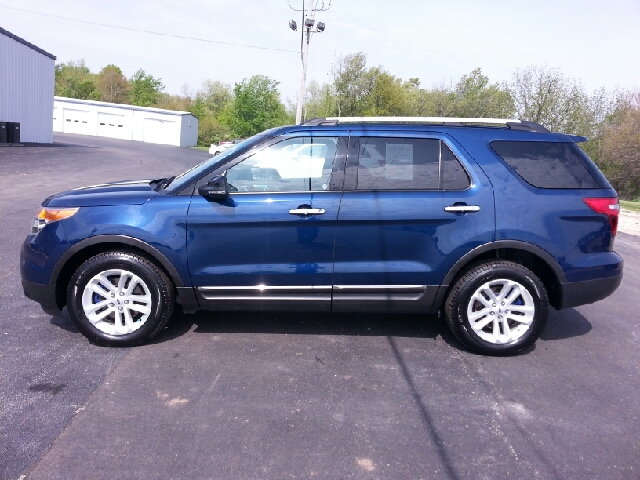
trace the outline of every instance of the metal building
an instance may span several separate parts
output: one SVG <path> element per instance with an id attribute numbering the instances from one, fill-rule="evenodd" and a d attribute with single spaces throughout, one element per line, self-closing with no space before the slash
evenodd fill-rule
<path id="1" fill-rule="evenodd" d="M 52 143 L 52 135 L 51 120 L 55 83 L 55 63 L 56 57 L 21 38 L 16 36 L 0 27 L 0 122 L 20 122 L 20 142 Z"/>
<path id="2" fill-rule="evenodd" d="M 198 119 L 189 112 L 167 110 L 155 108 L 77 99 L 54 96 L 53 130 L 59 132 L 108 137 L 185 147 L 197 145 L 198 127 Z"/>

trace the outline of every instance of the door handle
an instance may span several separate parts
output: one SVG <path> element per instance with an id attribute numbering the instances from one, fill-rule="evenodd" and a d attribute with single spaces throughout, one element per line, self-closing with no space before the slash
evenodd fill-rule
<path id="1" fill-rule="evenodd" d="M 325 213 L 325 209 L 317 208 L 298 208 L 296 209 L 290 209 L 288 214 L 304 217 L 319 215 L 323 215 Z"/>
<path id="2" fill-rule="evenodd" d="M 457 213 L 474 213 L 480 211 L 480 207 L 479 206 L 469 205 L 451 205 L 453 206 L 448 206 L 444 208 L 445 213 L 446 212 Z"/>

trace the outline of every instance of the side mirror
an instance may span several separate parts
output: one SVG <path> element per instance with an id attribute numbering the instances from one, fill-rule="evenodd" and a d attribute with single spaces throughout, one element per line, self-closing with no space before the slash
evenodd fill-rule
<path id="1" fill-rule="evenodd" d="M 198 189 L 198 193 L 203 196 L 214 198 L 223 199 L 228 197 L 229 191 L 226 176 L 217 176 L 212 179 L 206 184 L 199 187 Z"/>

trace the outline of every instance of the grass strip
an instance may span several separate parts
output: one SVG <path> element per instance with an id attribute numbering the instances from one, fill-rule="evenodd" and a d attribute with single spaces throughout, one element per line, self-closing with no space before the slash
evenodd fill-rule
<path id="1" fill-rule="evenodd" d="M 620 200 L 619 202 L 622 208 L 633 211 L 638 212 L 640 212 L 640 202 L 636 202 L 630 201 Z"/>

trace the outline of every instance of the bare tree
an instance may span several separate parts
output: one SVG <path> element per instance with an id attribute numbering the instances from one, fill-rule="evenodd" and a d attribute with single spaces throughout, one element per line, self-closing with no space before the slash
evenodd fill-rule
<path id="1" fill-rule="evenodd" d="M 579 133 L 589 109 L 589 98 L 580 83 L 566 77 L 557 69 L 535 66 L 529 66 L 524 69 L 515 71 L 508 87 L 512 97 L 518 118 L 522 120 L 532 121 L 540 123 L 552 130 L 568 133 Z"/>

